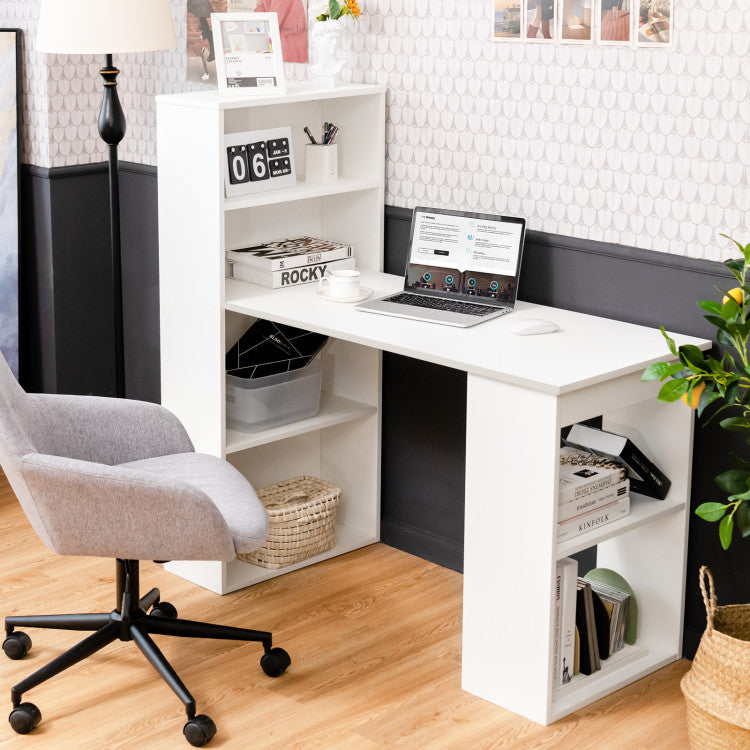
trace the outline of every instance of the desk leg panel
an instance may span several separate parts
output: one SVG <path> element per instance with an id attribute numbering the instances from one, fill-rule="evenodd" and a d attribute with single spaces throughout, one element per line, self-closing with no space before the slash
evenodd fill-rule
<path id="1" fill-rule="evenodd" d="M 469 374 L 467 386 L 466 504 L 465 516 L 462 679 L 463 689 L 545 725 L 550 718 L 553 623 L 552 591 L 556 561 L 554 532 L 559 446 L 558 402 L 555 396 Z"/>

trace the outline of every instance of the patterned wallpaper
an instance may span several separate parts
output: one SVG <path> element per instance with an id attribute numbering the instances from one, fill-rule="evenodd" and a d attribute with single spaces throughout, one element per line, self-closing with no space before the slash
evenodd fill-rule
<path id="1" fill-rule="evenodd" d="M 529 228 L 709 259 L 726 257 L 732 250 L 717 234 L 723 231 L 750 242 L 750 14 L 741 10 L 749 0 L 676 0 L 674 49 L 491 41 L 491 0 L 466 0 L 459 4 L 436 0 L 361 0 L 363 18 L 345 39 L 353 80 L 388 84 L 386 199 L 392 205 L 410 207 L 422 203 L 527 216 Z M 2 0 L 0 24 L 26 30 L 25 121 L 24 161 L 46 167 L 104 160 L 104 150 L 95 129 L 101 97 L 98 70 L 100 62 L 87 57 L 44 56 L 32 51 L 39 0 Z M 201 87 L 185 83 L 185 0 L 172 0 L 179 42 L 178 51 L 136 54 L 119 60 L 121 95 L 129 131 L 121 147 L 121 159 L 155 165 L 155 95 Z M 305 80 L 307 66 L 287 64 L 288 80 Z"/>

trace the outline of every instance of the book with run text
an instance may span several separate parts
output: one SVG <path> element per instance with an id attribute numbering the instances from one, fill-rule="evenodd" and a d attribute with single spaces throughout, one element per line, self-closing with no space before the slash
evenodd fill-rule
<path id="1" fill-rule="evenodd" d="M 279 240 L 227 251 L 227 257 L 230 262 L 240 264 L 268 272 L 273 272 L 353 257 L 353 245 L 306 236 L 297 238 Z"/>

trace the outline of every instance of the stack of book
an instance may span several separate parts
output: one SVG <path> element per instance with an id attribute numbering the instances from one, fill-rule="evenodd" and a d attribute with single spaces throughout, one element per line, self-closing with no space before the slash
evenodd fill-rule
<path id="1" fill-rule="evenodd" d="M 575 674 L 589 675 L 601 669 L 601 662 L 623 648 L 630 595 L 616 588 L 578 577 L 578 563 L 570 557 L 558 561 L 554 602 L 553 685 L 563 685 L 569 682 Z"/>
<path id="2" fill-rule="evenodd" d="M 327 270 L 342 269 L 354 269 L 355 264 L 352 245 L 307 236 L 298 238 L 278 240 L 240 249 L 227 251 L 227 259 L 231 265 L 233 277 L 272 288 L 279 288 L 317 282 L 323 277 Z"/>
<path id="3" fill-rule="evenodd" d="M 626 468 L 591 453 L 565 445 L 560 452 L 557 541 L 564 541 L 628 515 L 630 511 L 629 481 Z"/>

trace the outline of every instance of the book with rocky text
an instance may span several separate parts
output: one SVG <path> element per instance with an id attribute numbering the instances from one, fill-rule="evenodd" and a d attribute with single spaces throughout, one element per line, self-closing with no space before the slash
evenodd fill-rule
<path id="1" fill-rule="evenodd" d="M 356 267 L 354 258 L 346 258 L 344 259 L 277 271 L 266 271 L 239 263 L 232 263 L 232 273 L 234 278 L 276 289 L 311 283 L 318 283 L 323 277 L 327 270 L 352 270 Z"/>

